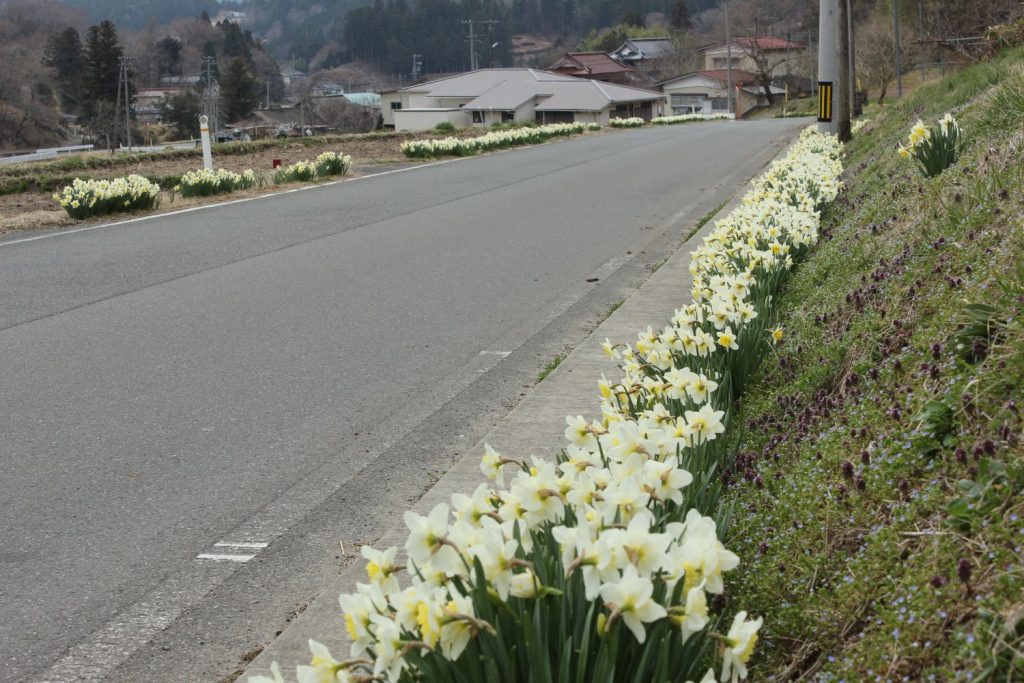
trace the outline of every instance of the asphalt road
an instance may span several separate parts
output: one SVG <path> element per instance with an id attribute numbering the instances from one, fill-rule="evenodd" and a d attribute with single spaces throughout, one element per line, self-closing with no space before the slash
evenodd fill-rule
<path id="1" fill-rule="evenodd" d="M 414 169 L 223 206 L 24 241 L 24 235 L 0 243 L 0 623 L 0 669 L 5 680 L 217 681 L 232 671 L 245 653 L 270 638 L 346 560 L 338 546 L 370 541 L 520 397 L 550 358 L 583 337 L 608 306 L 627 295 L 696 221 L 727 198 L 793 136 L 803 122 L 769 120 L 746 123 L 709 123 L 619 132 Z"/>

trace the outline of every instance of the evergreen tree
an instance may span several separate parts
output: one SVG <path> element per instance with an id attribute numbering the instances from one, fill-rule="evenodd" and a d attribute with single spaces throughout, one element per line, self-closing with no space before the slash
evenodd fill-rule
<path id="1" fill-rule="evenodd" d="M 181 139 L 188 138 L 195 138 L 199 136 L 199 124 L 198 119 L 202 112 L 202 101 L 198 93 L 192 90 L 188 90 L 179 95 L 172 96 L 163 102 L 161 106 L 161 121 L 172 126 L 175 136 Z"/>
<path id="2" fill-rule="evenodd" d="M 228 65 L 220 81 L 222 108 L 225 122 L 236 121 L 249 115 L 256 107 L 258 101 L 257 90 L 257 82 L 242 57 L 235 57 Z"/>
<path id="3" fill-rule="evenodd" d="M 155 55 L 157 74 L 158 80 L 166 76 L 180 76 L 182 73 L 182 65 L 181 67 L 183 45 L 180 41 L 172 37 L 168 36 L 156 42 L 153 46 L 153 51 Z"/>
<path id="4" fill-rule="evenodd" d="M 120 70 L 120 59 L 123 55 L 123 50 L 119 42 L 115 25 L 106 19 L 98 25 L 89 27 L 84 52 L 84 97 L 82 113 L 88 118 L 95 113 L 97 103 L 102 102 L 116 103 Z"/>
<path id="5" fill-rule="evenodd" d="M 250 49 L 251 35 L 247 36 L 241 29 L 237 23 L 227 21 L 223 21 L 217 25 L 223 35 L 222 53 L 226 59 L 242 58 L 246 64 L 251 66 L 252 60 Z"/>
<path id="6" fill-rule="evenodd" d="M 672 8 L 669 19 L 669 23 L 672 28 L 678 31 L 689 30 L 693 28 L 692 20 L 685 0 L 677 0 Z"/>
<path id="7" fill-rule="evenodd" d="M 61 32 L 50 37 L 45 48 L 43 65 L 54 70 L 56 87 L 61 105 L 65 113 L 78 113 L 82 100 L 82 84 L 85 67 L 83 50 L 78 31 L 70 26 Z"/>

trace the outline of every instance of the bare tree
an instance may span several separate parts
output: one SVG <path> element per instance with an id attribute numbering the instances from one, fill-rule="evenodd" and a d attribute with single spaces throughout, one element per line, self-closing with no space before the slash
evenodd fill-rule
<path id="1" fill-rule="evenodd" d="M 878 91 L 878 101 L 880 105 L 886 96 L 888 85 L 896 77 L 896 48 L 891 20 L 883 12 L 875 12 L 866 23 L 858 27 L 855 59 L 858 77 L 866 88 Z"/>

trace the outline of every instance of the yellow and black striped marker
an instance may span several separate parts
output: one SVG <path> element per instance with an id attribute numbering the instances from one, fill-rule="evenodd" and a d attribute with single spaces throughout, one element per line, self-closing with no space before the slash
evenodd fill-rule
<path id="1" fill-rule="evenodd" d="M 818 83 L 818 122 L 831 122 L 832 118 L 833 98 L 833 82 L 822 82 Z"/>

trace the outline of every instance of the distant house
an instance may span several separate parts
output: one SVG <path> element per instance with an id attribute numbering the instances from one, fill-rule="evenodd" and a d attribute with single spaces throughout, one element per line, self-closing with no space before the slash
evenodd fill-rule
<path id="1" fill-rule="evenodd" d="M 641 71 L 648 73 L 656 80 L 662 76 L 669 74 L 678 58 L 678 49 L 674 42 L 667 36 L 657 38 L 644 38 L 628 39 L 617 49 L 609 54 L 610 57 L 624 64 L 632 66 Z"/>
<path id="2" fill-rule="evenodd" d="M 674 78 L 660 84 L 664 94 L 667 115 L 676 115 L 697 113 L 710 114 L 728 113 L 728 74 L 726 70 L 705 70 Z M 732 75 L 734 91 L 734 112 L 738 119 L 759 106 L 767 106 L 769 102 L 762 88 L 757 82 L 757 74 L 733 68 Z M 773 94 L 781 94 L 783 91 L 773 86 Z"/>
<path id="3" fill-rule="evenodd" d="M 283 81 L 286 86 L 290 86 L 303 81 L 306 79 L 306 74 L 292 67 L 285 67 L 280 69 L 280 73 Z"/>
<path id="4" fill-rule="evenodd" d="M 705 70 L 728 69 L 731 54 L 732 68 L 755 73 L 766 73 L 771 80 L 799 72 L 797 66 L 803 54 L 804 46 L 786 39 L 773 37 L 736 37 L 729 42 L 706 46 L 699 51 L 704 53 Z"/>
<path id="5" fill-rule="evenodd" d="M 162 106 L 167 99 L 184 92 L 184 88 L 175 86 L 156 88 L 144 88 L 137 90 L 134 100 L 134 109 L 137 121 L 141 123 L 154 123 L 159 120 Z"/>
<path id="6" fill-rule="evenodd" d="M 653 85 L 653 81 L 648 74 L 632 66 L 621 63 L 605 52 L 569 52 L 547 69 L 547 71 L 564 75 L 638 87 L 649 87 Z"/>
<path id="7" fill-rule="evenodd" d="M 638 116 L 649 119 L 660 114 L 663 95 L 656 91 L 578 78 L 526 68 L 484 69 L 410 86 L 382 95 L 385 124 L 391 119 L 396 130 L 427 130 L 445 121 L 457 126 L 487 126 L 498 123 L 535 121 L 539 123 L 576 122 L 607 124 L 609 119 Z"/>

